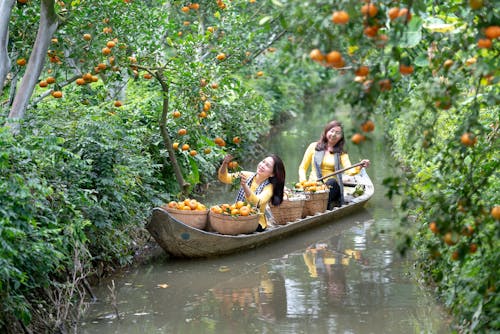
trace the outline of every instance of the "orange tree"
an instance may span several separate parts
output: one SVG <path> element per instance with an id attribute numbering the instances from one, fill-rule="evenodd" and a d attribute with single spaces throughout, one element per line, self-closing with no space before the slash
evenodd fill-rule
<path id="1" fill-rule="evenodd" d="M 44 1 L 8 1 L 1 4 L 10 4 L 10 16 L 1 17 L 2 36 L 8 36 L 8 52 L 1 54 L 3 110 L 2 145 L 6 153 L 2 155 L 1 192 L 3 216 L 1 240 L 3 245 L 0 259 L 5 265 L 1 275 L 2 297 L 0 328 L 16 331 L 27 325 L 35 331 L 61 329 L 69 319 L 73 302 L 85 293 L 86 278 L 90 273 L 101 274 L 99 262 L 123 264 L 130 261 L 136 239 L 140 239 L 141 226 L 151 206 L 192 190 L 197 183 L 209 181 L 222 155 L 229 151 L 244 159 L 243 152 L 255 152 L 255 144 L 260 135 L 267 131 L 271 114 L 269 102 L 249 87 L 247 73 L 239 71 L 280 38 L 279 24 L 259 24 L 259 11 L 249 3 L 232 4 L 214 1 L 202 4 L 148 3 L 137 1 L 98 1 L 91 7 L 78 2 Z M 53 287 L 62 299 L 53 304 L 47 286 Z M 31 303 L 37 300 L 36 309 Z"/>
<path id="2" fill-rule="evenodd" d="M 359 131 L 352 134 L 352 141 L 359 145 L 375 130 L 385 130 L 393 144 L 394 154 L 402 164 L 402 176 L 385 180 L 389 196 L 403 195 L 402 207 L 407 214 L 403 219 L 404 228 L 400 232 L 399 250 L 404 253 L 413 242 L 416 246 L 420 264 L 426 277 L 437 284 L 439 294 L 457 317 L 457 327 L 467 332 L 483 332 L 500 329 L 497 317 L 499 298 L 497 291 L 499 281 L 498 234 L 499 220 L 495 214 L 499 201 L 498 163 L 499 93 L 498 77 L 499 59 L 499 9 L 490 1 L 453 1 L 437 4 L 426 1 L 337 1 L 328 5 L 322 2 L 295 3 L 289 10 L 288 28 L 298 46 L 289 49 L 296 55 L 307 55 L 321 74 L 326 70 L 336 74 L 322 77 L 323 90 L 331 92 L 336 102 L 351 105 L 352 119 L 359 125 Z M 408 226 L 414 227 L 408 234 Z"/>

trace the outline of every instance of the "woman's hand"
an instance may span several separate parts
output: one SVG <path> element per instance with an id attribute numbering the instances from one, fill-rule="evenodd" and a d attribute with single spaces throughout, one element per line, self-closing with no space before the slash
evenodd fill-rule
<path id="1" fill-rule="evenodd" d="M 227 154 L 224 158 L 222 164 L 224 165 L 228 165 L 229 163 L 233 158 L 234 157 L 230 154 Z"/>
<path id="2" fill-rule="evenodd" d="M 245 188 L 246 186 L 248 189 L 248 185 L 246 184 L 247 180 L 247 176 L 241 173 L 239 174 L 240 180 L 240 185 Z"/>
<path id="3" fill-rule="evenodd" d="M 364 159 L 360 162 L 362 163 L 362 167 L 367 168 L 368 168 L 370 164 L 370 160 L 366 159 Z"/>

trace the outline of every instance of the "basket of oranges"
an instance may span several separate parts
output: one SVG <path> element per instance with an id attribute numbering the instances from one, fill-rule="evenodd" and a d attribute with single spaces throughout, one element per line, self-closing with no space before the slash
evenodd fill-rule
<path id="1" fill-rule="evenodd" d="M 317 213 L 321 213 L 327 210 L 328 203 L 329 189 L 327 185 L 321 182 L 311 181 L 301 181 L 295 185 L 295 190 L 302 192 L 308 197 L 305 201 L 302 213 L 302 218 L 309 216 L 315 215 Z"/>
<path id="2" fill-rule="evenodd" d="M 259 223 L 259 211 L 246 202 L 239 201 L 231 205 L 225 204 L 211 206 L 209 214 L 209 221 L 211 228 L 217 232 L 228 235 L 235 235 L 255 232 Z"/>
<path id="3" fill-rule="evenodd" d="M 271 206 L 270 208 L 273 216 L 277 225 L 284 225 L 289 222 L 293 222 L 298 219 L 302 218 L 302 214 L 306 199 L 309 197 L 301 193 L 293 192 L 287 189 L 285 191 L 285 195 L 281 204 L 277 206 Z"/>
<path id="4" fill-rule="evenodd" d="M 163 205 L 162 208 L 166 210 L 171 216 L 185 224 L 198 229 L 205 229 L 207 225 L 208 219 L 208 210 L 206 206 L 194 199 L 187 198 L 182 201 L 170 201 L 167 205 Z"/>

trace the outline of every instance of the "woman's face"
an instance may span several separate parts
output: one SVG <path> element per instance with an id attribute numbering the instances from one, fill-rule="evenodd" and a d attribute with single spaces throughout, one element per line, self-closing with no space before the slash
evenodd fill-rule
<path id="1" fill-rule="evenodd" d="M 257 174 L 258 174 L 267 178 L 273 176 L 274 163 L 274 159 L 271 157 L 267 157 L 258 164 L 257 169 Z"/>
<path id="2" fill-rule="evenodd" d="M 334 126 L 327 132 L 326 137 L 329 143 L 334 145 L 341 140 L 343 135 L 342 128 L 339 126 Z"/>

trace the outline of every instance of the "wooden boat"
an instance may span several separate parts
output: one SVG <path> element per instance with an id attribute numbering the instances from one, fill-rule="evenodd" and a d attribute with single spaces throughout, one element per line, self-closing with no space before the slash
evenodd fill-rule
<path id="1" fill-rule="evenodd" d="M 326 223 L 360 210 L 372 196 L 374 192 L 374 185 L 366 172 L 363 168 L 358 175 L 351 177 L 344 177 L 345 205 L 291 222 L 284 225 L 270 225 L 264 232 L 256 232 L 248 234 L 228 235 L 198 229 L 185 224 L 175 218 L 162 208 L 154 208 L 151 217 L 147 223 L 146 228 L 166 253 L 174 257 L 192 258 L 211 257 L 243 251 L 286 237 L 294 233 Z M 352 194 L 356 186 L 364 190 L 362 194 L 354 198 Z"/>

